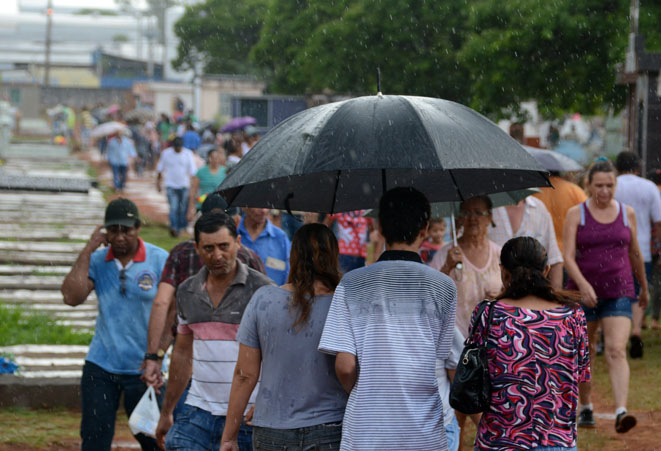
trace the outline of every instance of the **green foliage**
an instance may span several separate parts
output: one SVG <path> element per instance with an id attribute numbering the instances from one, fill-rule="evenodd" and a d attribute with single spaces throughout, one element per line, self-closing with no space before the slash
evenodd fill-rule
<path id="1" fill-rule="evenodd" d="M 471 3 L 470 26 L 474 29 L 459 54 L 464 64 L 471 67 L 472 97 L 471 106 L 482 112 L 495 115 L 516 107 L 522 100 L 537 99 L 542 113 L 549 117 L 564 111 L 578 111 L 590 113 L 605 105 L 622 105 L 621 91 L 615 88 L 615 64 L 624 59 L 628 29 L 627 0 L 513 0 L 506 2 L 494 0 L 478 0 Z"/>
<path id="2" fill-rule="evenodd" d="M 169 252 L 176 244 L 186 240 L 186 238 L 182 237 L 175 238 L 169 235 L 169 229 L 166 225 L 153 223 L 143 225 L 140 230 L 140 236 L 144 241 L 164 249 Z"/>
<path id="3" fill-rule="evenodd" d="M 174 31 L 179 39 L 177 58 L 173 62 L 173 66 L 178 70 L 192 69 L 197 60 L 202 60 L 205 73 L 224 73 L 237 74 L 254 72 L 254 68 L 247 58 L 248 53 L 258 39 L 267 5 L 267 0 L 207 0 L 206 2 L 188 6 L 184 14 L 174 25 Z"/>
<path id="4" fill-rule="evenodd" d="M 645 37 L 646 41 L 645 50 L 651 52 L 661 52 L 661 28 L 659 25 L 659 21 L 661 17 L 661 2 L 648 0 L 642 0 L 641 2 L 639 16 L 639 33 Z"/>
<path id="5" fill-rule="evenodd" d="M 116 16 L 118 15 L 115 11 L 103 9 L 91 8 L 84 8 L 74 12 L 73 14 L 78 15 L 89 15 L 110 16 Z"/>
<path id="6" fill-rule="evenodd" d="M 275 22 L 279 27 L 281 36 L 274 38 L 268 31 L 278 32 L 267 17 L 264 32 L 252 58 L 257 62 L 267 62 L 275 75 L 274 88 L 300 92 L 305 89 L 320 91 L 326 88 L 341 92 L 376 93 L 376 67 L 381 68 L 383 78 L 382 89 L 385 93 L 426 95 L 464 101 L 468 92 L 467 71 L 456 61 L 456 54 L 465 36 L 465 9 L 462 2 L 429 2 L 424 0 L 404 2 L 362 0 L 349 2 L 309 1 L 302 10 L 292 12 L 295 17 L 293 25 L 278 17 Z M 283 46 L 279 39 L 287 39 L 286 29 L 298 30 L 295 39 Z M 284 58 L 276 53 L 283 48 L 287 50 Z M 281 0 L 275 4 L 288 2 Z"/>
<path id="7" fill-rule="evenodd" d="M 190 7 L 174 28 L 181 41 L 175 67 L 188 68 L 201 57 L 207 72 L 254 73 L 259 69 L 266 76 L 271 92 L 294 94 L 329 90 L 356 95 L 376 92 L 376 68 L 382 68 L 382 91 L 393 94 L 415 94 L 457 100 L 494 117 L 515 113 L 521 101 L 536 99 L 544 116 L 552 117 L 572 110 L 589 114 L 600 109 L 623 106 L 625 88 L 615 85 L 616 65 L 624 60 L 629 30 L 629 0 L 407 0 L 249 0 L 242 2 L 207 0 Z M 647 38 L 647 50 L 661 50 L 661 31 L 658 26 L 661 5 L 651 1 L 642 1 L 640 16 L 640 31 Z"/>
<path id="8" fill-rule="evenodd" d="M 86 332 L 78 332 L 68 326 L 59 325 L 46 314 L 30 312 L 18 307 L 13 307 L 0 304 L 0 324 L 4 325 L 0 329 L 0 346 L 9 346 L 19 344 L 53 344 L 86 345 L 91 342 L 93 334 Z"/>

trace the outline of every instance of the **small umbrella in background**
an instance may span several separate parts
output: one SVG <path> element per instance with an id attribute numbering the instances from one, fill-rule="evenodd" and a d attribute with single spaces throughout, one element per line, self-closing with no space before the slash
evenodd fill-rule
<path id="1" fill-rule="evenodd" d="M 248 116 L 238 117 L 231 120 L 226 124 L 219 130 L 223 133 L 230 133 L 244 128 L 249 125 L 256 125 L 257 121 L 254 117 Z"/>
<path id="2" fill-rule="evenodd" d="M 550 150 L 536 148 L 528 146 L 523 146 L 538 162 L 542 167 L 551 172 L 563 172 L 582 171 L 584 168 L 575 160 L 559 152 Z"/>
<path id="3" fill-rule="evenodd" d="M 424 97 L 383 95 L 379 94 L 323 105 L 303 111 L 285 120 L 270 130 L 232 170 L 218 189 L 229 205 L 329 213 L 374 208 L 384 192 L 395 187 L 412 187 L 424 193 L 431 202 L 458 201 L 478 195 L 550 185 L 545 171 L 518 143 L 491 121 L 469 108 L 451 101 Z"/>
<path id="4" fill-rule="evenodd" d="M 113 121 L 101 124 L 94 128 L 91 132 L 91 137 L 95 139 L 121 132 L 128 129 L 126 125 L 122 123 Z"/>

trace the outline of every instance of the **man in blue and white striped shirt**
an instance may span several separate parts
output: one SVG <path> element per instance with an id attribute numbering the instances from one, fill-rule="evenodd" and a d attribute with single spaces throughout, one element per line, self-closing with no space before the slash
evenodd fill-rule
<path id="1" fill-rule="evenodd" d="M 346 273 L 336 289 L 319 346 L 320 351 L 336 355 L 336 372 L 341 383 L 350 394 L 344 417 L 341 450 L 447 450 L 443 421 L 443 406 L 439 395 L 435 372 L 436 359 L 446 360 L 449 356 L 454 330 L 456 299 L 456 288 L 451 279 L 423 264 L 417 252 L 426 235 L 430 214 L 429 202 L 422 193 L 412 188 L 394 188 L 381 197 L 379 212 L 379 228 L 386 241 L 386 250 L 375 264 Z"/>

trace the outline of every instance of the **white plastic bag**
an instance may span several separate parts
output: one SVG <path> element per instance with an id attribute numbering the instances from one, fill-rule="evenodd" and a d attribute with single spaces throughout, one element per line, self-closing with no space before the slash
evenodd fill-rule
<path id="1" fill-rule="evenodd" d="M 131 414 L 129 421 L 129 428 L 134 435 L 141 433 L 151 437 L 155 438 L 156 430 L 160 416 L 160 412 L 156 398 L 156 395 L 153 387 L 149 386 Z"/>

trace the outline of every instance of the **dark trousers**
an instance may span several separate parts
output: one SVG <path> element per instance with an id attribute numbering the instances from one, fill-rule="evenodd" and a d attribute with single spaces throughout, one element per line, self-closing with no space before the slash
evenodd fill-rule
<path id="1" fill-rule="evenodd" d="M 130 415 L 148 387 L 141 381 L 139 375 L 124 375 L 109 373 L 97 365 L 86 361 L 83 368 L 83 373 L 81 381 L 82 413 L 81 427 L 82 451 L 90 450 L 102 451 L 111 449 L 114 434 L 116 415 L 119 405 L 120 395 L 124 392 L 124 407 L 126 414 Z M 143 450 L 159 450 L 155 439 L 139 434 L 134 437 L 140 444 Z"/>

